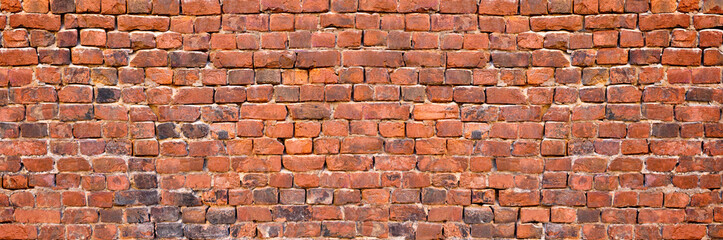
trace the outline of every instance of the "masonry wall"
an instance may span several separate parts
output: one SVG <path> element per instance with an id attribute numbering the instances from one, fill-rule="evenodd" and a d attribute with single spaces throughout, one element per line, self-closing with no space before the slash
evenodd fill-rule
<path id="1" fill-rule="evenodd" d="M 712 0 L 261 0 L 0 0 L 0 100 L 0 239 L 33 238 L 51 239 L 308 237 L 315 238 L 547 238 L 682 239 L 723 238 L 723 156 L 722 86 L 723 0 Z"/>

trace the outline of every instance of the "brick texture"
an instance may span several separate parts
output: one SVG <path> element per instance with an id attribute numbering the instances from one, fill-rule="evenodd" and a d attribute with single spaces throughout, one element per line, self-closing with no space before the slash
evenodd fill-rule
<path id="1" fill-rule="evenodd" d="M 0 0 L 0 239 L 289 238 L 395 238 L 418 239 L 461 238 L 723 239 L 723 121 L 721 117 L 723 98 L 723 0 Z"/>

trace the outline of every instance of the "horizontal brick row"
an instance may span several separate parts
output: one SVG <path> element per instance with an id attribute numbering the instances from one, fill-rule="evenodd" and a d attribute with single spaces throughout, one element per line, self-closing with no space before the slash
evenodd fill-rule
<path id="1" fill-rule="evenodd" d="M 265 12 L 307 13 L 318 13 L 330 11 L 344 13 L 355 12 L 392 13 L 434 12 L 453 14 L 464 14 L 477 13 L 487 15 L 530 15 L 563 14 L 597 15 L 603 13 L 641 13 L 649 11 L 653 13 L 690 12 L 696 12 L 718 14 L 722 13 L 718 3 L 714 1 L 699 1 L 687 0 L 678 2 L 674 1 L 598 1 L 588 0 L 575 2 L 560 0 L 547 1 L 531 0 L 458 0 L 450 1 L 430 0 L 426 1 L 410 0 L 321 0 L 301 1 L 245 0 L 226 2 L 215 0 L 166 0 L 132 1 L 126 2 L 121 0 L 85 1 L 58 0 L 52 1 L 35 1 L 23 2 L 15 0 L 7 1 L 2 8 L 3 11 L 12 12 L 43 13 L 51 12 L 56 14 L 71 13 L 100 13 L 104 15 L 133 14 L 174 15 L 217 15 L 225 13 L 242 13 L 247 14 Z"/>
<path id="2" fill-rule="evenodd" d="M 475 206 L 470 204 L 488 204 L 498 200 L 501 206 L 510 208 L 492 207 L 501 210 L 495 212 L 536 210 L 541 214 L 549 215 L 551 209 L 533 206 L 561 206 L 552 208 L 554 223 L 555 208 L 570 209 L 575 212 L 574 207 L 584 206 L 602 209 L 577 209 L 578 213 L 590 211 L 599 215 L 602 211 L 603 218 L 598 217 L 587 220 L 577 219 L 582 223 L 600 222 L 621 224 L 626 223 L 709 223 L 719 221 L 720 207 L 704 209 L 711 200 L 710 194 L 665 193 L 652 191 L 643 192 L 623 191 L 614 194 L 601 190 L 586 193 L 578 190 L 552 190 L 532 191 L 499 190 L 499 198 L 495 199 L 494 190 L 446 190 L 438 188 L 409 189 L 388 191 L 381 189 L 364 189 L 360 190 L 319 188 L 299 189 L 282 189 L 261 187 L 254 190 L 217 190 L 205 191 L 201 197 L 195 197 L 183 192 L 144 190 L 119 190 L 114 194 L 110 192 L 98 192 L 87 195 L 80 191 L 38 192 L 36 196 L 31 193 L 19 193 L 11 196 L 9 201 L 18 208 L 14 210 L 14 218 L 23 223 L 95 223 L 98 219 L 78 219 L 72 213 L 85 212 L 98 216 L 97 207 L 105 208 L 127 206 L 126 213 L 141 210 L 147 215 L 149 207 L 131 205 L 151 205 L 161 203 L 168 206 L 150 207 L 151 215 L 162 214 L 153 218 L 154 222 L 175 222 L 182 211 L 184 222 L 201 223 L 233 223 L 237 221 L 257 221 L 266 222 L 286 218 L 290 221 L 325 220 L 346 220 L 357 221 L 380 220 L 405 221 L 463 221 L 469 223 L 492 223 L 492 213 L 489 206 Z M 145 221 L 132 221 L 141 217 L 132 217 L 128 213 L 124 219 L 121 208 L 100 209 L 101 222 L 116 223 L 148 222 L 148 216 L 142 217 Z M 203 215 L 212 215 L 214 209 L 236 209 L 225 220 Z M 61 203 L 68 206 L 61 218 L 60 210 L 23 208 L 33 206 L 37 196 L 37 205 L 44 207 L 58 207 Z M 470 221 L 478 210 L 488 210 L 490 217 L 485 221 Z M 547 218 L 522 219 L 522 223 L 551 221 Z M 135 176 L 147 182 L 137 186 L 156 187 L 148 184 L 148 174 Z M 192 217 L 199 215 L 199 209 L 201 218 L 187 221 L 186 211 L 191 211 Z M 13 209 L 5 208 L 4 217 L 13 218 Z M 375 217 L 364 216 L 364 210 L 379 212 Z M 121 213 L 119 217 L 111 217 L 112 221 L 106 221 L 105 214 Z M 365 207 L 343 205 L 360 203 L 374 205 Z M 622 208 L 629 207 L 643 207 L 639 209 L 615 209 L 610 207 Z M 614 213 L 634 212 L 623 217 Z M 576 221 L 573 217 L 564 221 L 571 223 Z M 421 206 L 414 203 L 426 204 L 427 211 Z M 207 209 L 203 203 L 214 205 Z M 391 207 L 377 206 L 391 203 Z M 462 206 L 444 206 L 444 204 L 453 204 Z M 174 212 L 175 217 L 164 216 Z M 498 223 L 515 222 L 495 220 Z M 225 207 L 216 205 L 229 205 L 238 207 Z M 97 184 L 97 182 L 87 182 L 83 184 Z M 668 215 L 660 220 L 660 214 Z M 690 202 L 692 207 L 684 208 Z"/>
<path id="3" fill-rule="evenodd" d="M 683 122 L 717 122 L 720 118 L 720 107 L 712 105 L 671 105 L 656 103 L 634 104 L 617 103 L 599 104 L 587 104 L 575 106 L 559 106 L 543 110 L 543 106 L 505 106 L 469 104 L 459 105 L 452 103 L 430 103 L 406 104 L 382 102 L 368 103 L 341 103 L 333 105 L 321 103 L 301 103 L 297 104 L 269 103 L 245 103 L 237 105 L 195 106 L 166 106 L 159 108 L 157 116 L 148 106 L 121 106 L 109 104 L 59 104 L 34 102 L 30 99 L 28 108 L 22 105 L 5 107 L 2 112 L 7 114 L 3 119 L 8 122 L 15 122 L 27 119 L 33 121 L 59 119 L 65 121 L 77 121 L 97 119 L 131 121 L 136 122 L 157 120 L 162 122 L 169 121 L 192 122 L 201 119 L 211 122 L 220 122 L 239 121 L 239 114 L 242 119 L 275 120 L 284 120 L 288 117 L 295 120 L 320 119 L 373 120 L 433 120 L 456 119 L 463 122 L 488 122 L 505 121 L 510 122 L 571 121 L 600 120 L 604 119 L 622 121 L 656 120 L 669 121 L 675 120 Z M 213 90 L 196 88 L 181 89 L 174 98 L 167 94 L 167 103 L 186 104 L 200 103 L 209 104 L 208 100 L 213 98 Z M 47 89 L 23 89 L 19 97 L 36 97 L 38 90 L 44 91 Z M 495 96 L 501 98 L 497 104 L 503 104 L 511 102 L 525 103 L 525 99 L 512 99 Z M 495 94 L 519 94 L 514 96 L 523 96 L 521 91 L 495 91 Z M 33 110 L 44 110 L 49 112 L 37 115 Z M 533 89 L 547 91 L 550 96 L 553 89 Z M 556 96 L 560 96 L 561 89 L 555 89 Z M 488 102 L 497 101 L 497 98 L 488 98 Z M 83 87 L 74 88 L 68 91 L 79 90 Z M 188 94 L 199 99 L 189 99 Z M 629 101 L 629 96 L 620 101 Z M 376 112 L 384 109 L 391 112 Z M 479 96 L 485 97 L 482 91 Z M 215 116 L 210 114 L 225 114 Z"/>
<path id="4" fill-rule="evenodd" d="M 563 171 L 585 173 L 666 172 L 675 171 L 683 174 L 693 172 L 705 172 L 714 173 L 721 170 L 720 158 L 706 157 L 618 157 L 608 160 L 603 157 L 562 157 L 543 159 L 531 157 L 500 157 L 496 158 L 476 156 L 469 157 L 461 156 L 386 156 L 351 155 L 343 154 L 332 156 L 269 156 L 209 157 L 205 158 L 197 157 L 173 157 L 159 158 L 156 163 L 143 158 L 130 158 L 128 165 L 124 159 L 117 157 L 94 157 L 90 159 L 80 156 L 64 157 L 54 160 L 49 157 L 29 157 L 22 160 L 12 156 L 3 158 L 3 170 L 16 172 L 23 169 L 30 173 L 50 171 L 56 165 L 59 172 L 91 172 L 104 173 L 125 172 L 136 167 L 129 163 L 151 165 L 151 169 L 165 174 L 202 171 L 225 172 L 232 170 L 234 176 L 238 172 L 279 172 L 282 167 L 292 172 L 314 172 L 325 168 L 338 177 L 345 175 L 344 171 L 406 171 L 417 170 L 434 173 L 475 172 L 505 172 L 535 174 L 540 174 L 546 171 Z M 368 177 L 372 187 L 380 187 L 379 177 L 385 172 L 373 172 L 368 174 L 364 173 L 353 173 L 358 178 Z M 701 179 L 701 185 L 710 188 L 720 187 L 720 176 L 711 175 Z M 684 176 L 676 179 L 687 179 L 685 184 L 677 184 L 674 179 L 673 184 L 687 190 L 698 183 L 696 176 Z M 428 180 L 425 185 L 429 185 L 430 174 L 422 173 L 415 173 L 409 176 L 421 176 Z M 486 176 L 478 174 L 462 174 L 468 179 L 477 175 Z M 561 178 L 564 187 L 565 174 L 557 175 L 557 179 Z M 663 181 L 660 186 L 665 186 L 671 181 Z M 347 182 L 341 187 L 349 187 Z M 28 178 L 20 176 L 20 180 Z"/>
<path id="5" fill-rule="evenodd" d="M 349 121 L 343 120 L 328 120 L 318 123 L 304 121 L 290 122 L 282 122 L 254 120 L 244 120 L 234 123 L 214 123 L 210 124 L 200 123 L 162 123 L 156 125 L 152 122 L 136 122 L 132 123 L 118 122 L 101 123 L 97 122 L 80 122 L 72 124 L 22 123 L 1 123 L 4 138 L 72 138 L 98 138 L 102 136 L 110 138 L 130 137 L 134 139 L 156 138 L 160 140 L 185 137 L 191 139 L 204 138 L 209 135 L 216 140 L 227 140 L 236 136 L 243 137 L 300 138 L 318 137 L 371 139 L 378 138 L 377 134 L 389 138 L 414 138 L 418 140 L 435 136 L 452 141 L 462 137 L 469 140 L 480 140 L 484 138 L 517 139 L 539 140 L 545 138 L 551 139 L 576 138 L 591 138 L 635 140 L 649 138 L 702 138 L 720 138 L 722 125 L 718 123 L 652 123 L 632 123 L 627 125 L 623 123 L 614 123 L 576 122 L 571 124 L 563 122 L 529 123 L 510 123 L 500 122 L 490 123 L 464 122 L 456 120 L 441 120 L 434 124 L 430 122 L 416 122 L 384 121 L 377 123 L 370 120 Z M 347 136 L 351 134 L 365 136 Z"/>
<path id="6" fill-rule="evenodd" d="M 1 60 L 0 65 L 17 66 L 42 64 L 65 65 L 73 63 L 79 65 L 103 65 L 113 67 L 129 66 L 134 67 L 167 67 L 182 68 L 205 67 L 210 58 L 211 65 L 218 68 L 319 68 L 341 66 L 390 67 L 388 68 L 411 67 L 485 68 L 490 62 L 492 66 L 513 68 L 524 67 L 548 67 L 563 68 L 572 66 L 585 67 L 604 65 L 623 65 L 630 64 L 637 65 L 662 64 L 676 66 L 720 65 L 723 58 L 720 50 L 713 48 L 702 49 L 692 48 L 667 48 L 663 49 L 649 48 L 608 48 L 572 50 L 569 61 L 564 50 L 540 49 L 529 52 L 514 52 L 494 51 L 490 52 L 466 51 L 434 52 L 419 50 L 405 52 L 390 50 L 356 50 L 336 51 L 332 50 L 312 51 L 242 51 L 222 50 L 209 53 L 193 51 L 138 50 L 134 56 L 130 57 L 128 51 L 117 49 L 105 49 L 90 47 L 75 47 L 71 50 L 65 49 L 45 49 L 21 48 L 0 50 L 0 54 L 17 57 Z M 90 69 L 74 67 L 64 71 L 90 71 Z M 136 68 L 125 68 L 127 73 L 142 71 Z M 677 72 L 685 69 L 670 68 Z M 439 71 L 437 68 L 425 71 Z M 329 71 L 327 68 L 316 71 Z M 722 39 L 722 32 L 717 38 Z M 636 69 L 626 67 L 622 69 Z"/>
<path id="7" fill-rule="evenodd" d="M 280 13 L 245 14 L 226 14 L 214 16 L 182 17 L 123 15 L 118 16 L 91 14 L 69 14 L 9 13 L 0 19 L 13 28 L 33 28 L 38 39 L 42 39 L 44 31 L 58 31 L 63 27 L 69 30 L 61 30 L 63 37 L 57 40 L 67 44 L 68 36 L 78 31 L 69 29 L 86 29 L 89 38 L 105 30 L 134 31 L 171 31 L 175 33 L 162 33 L 169 37 L 192 33 L 212 33 L 221 31 L 234 32 L 280 32 L 267 34 L 261 36 L 285 35 L 289 32 L 301 31 L 291 35 L 298 36 L 305 31 L 318 30 L 326 28 L 344 29 L 349 28 L 367 31 L 373 34 L 380 34 L 375 30 L 423 32 L 464 32 L 477 31 L 485 33 L 522 33 L 531 30 L 537 32 L 565 30 L 565 31 L 617 29 L 630 39 L 635 39 L 635 32 L 646 31 L 658 41 L 662 39 L 670 39 L 670 36 L 662 36 L 665 31 L 655 31 L 662 29 L 687 28 L 704 29 L 720 27 L 720 13 L 709 14 L 691 13 L 640 13 L 588 15 L 522 16 L 510 16 L 506 17 L 470 14 L 455 15 L 428 13 L 388 14 L 368 13 L 329 13 L 296 15 Z M 685 41 L 684 35 L 697 33 L 680 29 L 676 29 L 673 38 Z M 112 36 L 127 40 L 128 33 L 120 32 L 111 32 Z M 341 35 L 345 38 L 353 37 L 354 30 Z M 582 37 L 590 33 L 573 34 Z M 260 36 L 242 35 L 248 37 L 258 38 Z M 641 31 L 630 31 L 626 29 L 638 29 Z M 145 33 L 130 33 L 139 36 Z M 109 40 L 117 42 L 114 38 Z M 704 33 L 710 34 L 716 31 Z M 48 41 L 37 41 L 41 43 Z"/>
<path id="8" fill-rule="evenodd" d="M 109 224 L 87 225 L 73 225 L 65 228 L 61 225 L 46 225 L 36 228 L 30 225 L 7 225 L 8 230 L 28 236 L 43 238 L 53 238 L 67 234 L 74 237 L 90 235 L 97 238 L 109 238 L 118 234 L 124 238 L 135 238 L 146 237 L 156 232 L 159 238 L 179 238 L 184 237 L 194 239 L 223 238 L 247 238 L 251 237 L 262 238 L 294 237 L 315 238 L 323 237 L 328 238 L 378 237 L 385 238 L 391 237 L 412 236 L 419 238 L 540 238 L 605 238 L 609 237 L 634 238 L 646 238 L 651 237 L 670 239 L 701 238 L 706 231 L 712 232 L 712 236 L 719 236 L 721 225 L 670 224 L 661 226 L 652 224 L 636 225 L 619 225 L 585 224 L 554 223 L 536 224 L 516 224 L 512 223 L 500 224 L 484 223 L 480 224 L 438 223 L 422 222 L 415 226 L 410 222 L 405 223 L 393 222 L 388 223 L 341 221 L 326 221 L 324 222 L 275 223 L 260 223 L 246 222 L 229 225 L 206 225 L 173 223 L 139 224 L 128 227 Z M 543 234 L 542 226 L 555 231 Z M 18 235 L 8 235 L 1 236 L 13 237 Z"/>
<path id="9" fill-rule="evenodd" d="M 117 101 L 121 96 L 116 96 L 120 90 L 139 91 L 141 95 L 157 86 L 125 86 L 147 84 L 182 86 L 200 85 L 217 86 L 244 86 L 248 88 L 219 88 L 214 90 L 230 95 L 233 90 L 241 91 L 235 100 L 218 99 L 220 103 L 259 102 L 270 102 L 275 87 L 279 91 L 288 91 L 290 100 L 276 98 L 279 102 L 306 101 L 389 101 L 398 100 L 424 102 L 424 98 L 399 97 L 399 92 L 420 91 L 431 88 L 428 99 L 433 102 L 451 101 L 448 95 L 445 99 L 444 94 L 453 95 L 452 91 L 490 91 L 486 96 L 499 97 L 496 93 L 509 92 L 520 95 L 526 90 L 515 88 L 504 88 L 528 86 L 532 89 L 545 87 L 534 91 L 552 90 L 556 88 L 579 92 L 604 91 L 595 98 L 582 98 L 582 102 L 605 102 L 605 87 L 612 92 L 609 97 L 612 102 L 639 102 L 641 98 L 645 102 L 683 103 L 683 100 L 698 102 L 720 101 L 718 89 L 686 85 L 693 84 L 715 84 L 721 82 L 721 69 L 717 67 L 699 67 L 693 68 L 671 67 L 666 69 L 661 67 L 636 67 L 544 68 L 463 69 L 421 68 L 404 67 L 395 69 L 350 67 L 341 69 L 337 72 L 327 68 L 316 68 L 308 71 L 295 69 L 236 69 L 232 70 L 208 69 L 201 70 L 184 68 L 174 70 L 159 68 L 96 68 L 70 67 L 64 68 L 48 67 L 30 68 L 18 67 L 7 69 L 0 69 L 1 79 L 0 85 L 11 89 L 3 89 L 2 103 L 8 104 L 8 94 L 12 92 L 11 100 L 16 103 L 54 102 L 59 100 L 56 95 L 64 86 L 50 86 L 61 84 L 74 91 L 66 91 L 68 102 L 92 102 L 85 98 L 73 99 L 79 92 L 88 92 L 86 98 L 93 97 L 87 86 L 74 86 L 103 84 L 108 86 L 98 86 L 97 98 L 108 98 L 97 102 L 108 103 Z M 616 92 L 629 92 L 633 94 L 627 101 L 613 99 Z M 478 98 L 458 99 L 460 103 L 483 103 L 485 99 L 482 95 Z M 384 98 L 368 96 L 378 90 L 391 96 Z M 22 99 L 29 92 L 39 92 L 34 98 Z M 35 81 L 43 83 L 48 86 L 26 86 Z M 487 103 L 513 103 L 495 99 Z M 199 88 L 191 91 L 212 91 L 212 88 Z M 141 96 L 141 100 L 125 99 L 130 103 L 144 102 Z M 661 92 L 670 95 L 670 99 L 656 95 Z M 295 99 L 303 88 L 304 98 Z M 465 88 L 471 86 L 484 86 L 489 88 Z M 660 86 L 664 80 L 672 85 Z M 573 103 L 577 101 L 567 101 L 558 104 Z M 538 105 L 552 102 L 539 101 Z M 281 84 L 289 86 L 269 86 Z M 583 87 L 574 86 L 582 83 Z M 647 92 L 643 97 L 641 91 Z M 119 84 L 124 86 L 112 87 Z"/>
<path id="10" fill-rule="evenodd" d="M 220 141 L 216 140 L 181 141 L 169 140 L 160 142 L 156 140 L 133 140 L 121 139 L 115 140 L 93 139 L 73 141 L 63 140 L 52 141 L 40 140 L 26 140 L 0 141 L 0 153 L 9 156 L 29 156 L 50 154 L 91 156 L 104 153 L 126 156 L 160 156 L 178 157 L 189 156 L 193 157 L 214 156 L 244 156 L 254 154 L 265 155 L 288 154 L 292 155 L 309 154 L 381 154 L 458 155 L 479 155 L 501 157 L 533 157 L 578 156 L 598 153 L 602 157 L 623 154 L 631 155 L 650 154 L 669 156 L 693 156 L 703 154 L 713 156 L 723 155 L 720 149 L 722 140 L 653 140 L 647 141 L 643 139 L 621 140 L 610 139 L 542 140 L 516 140 L 512 141 L 496 140 L 475 140 L 437 138 L 421 139 L 384 139 L 372 137 L 329 138 L 321 137 L 316 139 L 306 138 L 291 138 L 280 141 L 273 138 L 258 138 Z M 227 135 L 228 132 L 213 132 L 213 135 Z M 92 137 L 97 138 L 102 135 L 84 135 L 80 137 Z M 442 158 L 438 161 L 449 161 L 456 158 Z M 105 132 L 103 137 L 114 137 Z M 601 157 L 603 164 L 608 160 Z"/>

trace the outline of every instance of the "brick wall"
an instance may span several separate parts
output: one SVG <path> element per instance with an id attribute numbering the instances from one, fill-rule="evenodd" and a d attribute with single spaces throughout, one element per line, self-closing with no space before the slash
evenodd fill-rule
<path id="1" fill-rule="evenodd" d="M 722 86 L 723 0 L 357 0 L 0 0 L 0 177 L 0 238 L 182 238 L 361 237 L 425 239 L 442 238 L 605 238 L 682 239 L 723 238 L 723 156 Z"/>

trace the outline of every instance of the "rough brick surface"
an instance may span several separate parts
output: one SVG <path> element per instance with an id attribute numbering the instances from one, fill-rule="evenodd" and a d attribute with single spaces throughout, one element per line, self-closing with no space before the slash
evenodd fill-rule
<path id="1" fill-rule="evenodd" d="M 723 239 L 723 81 L 723 0 L 0 0 L 0 239 L 287 238 L 374 238 L 421 239 L 462 238 Z"/>

